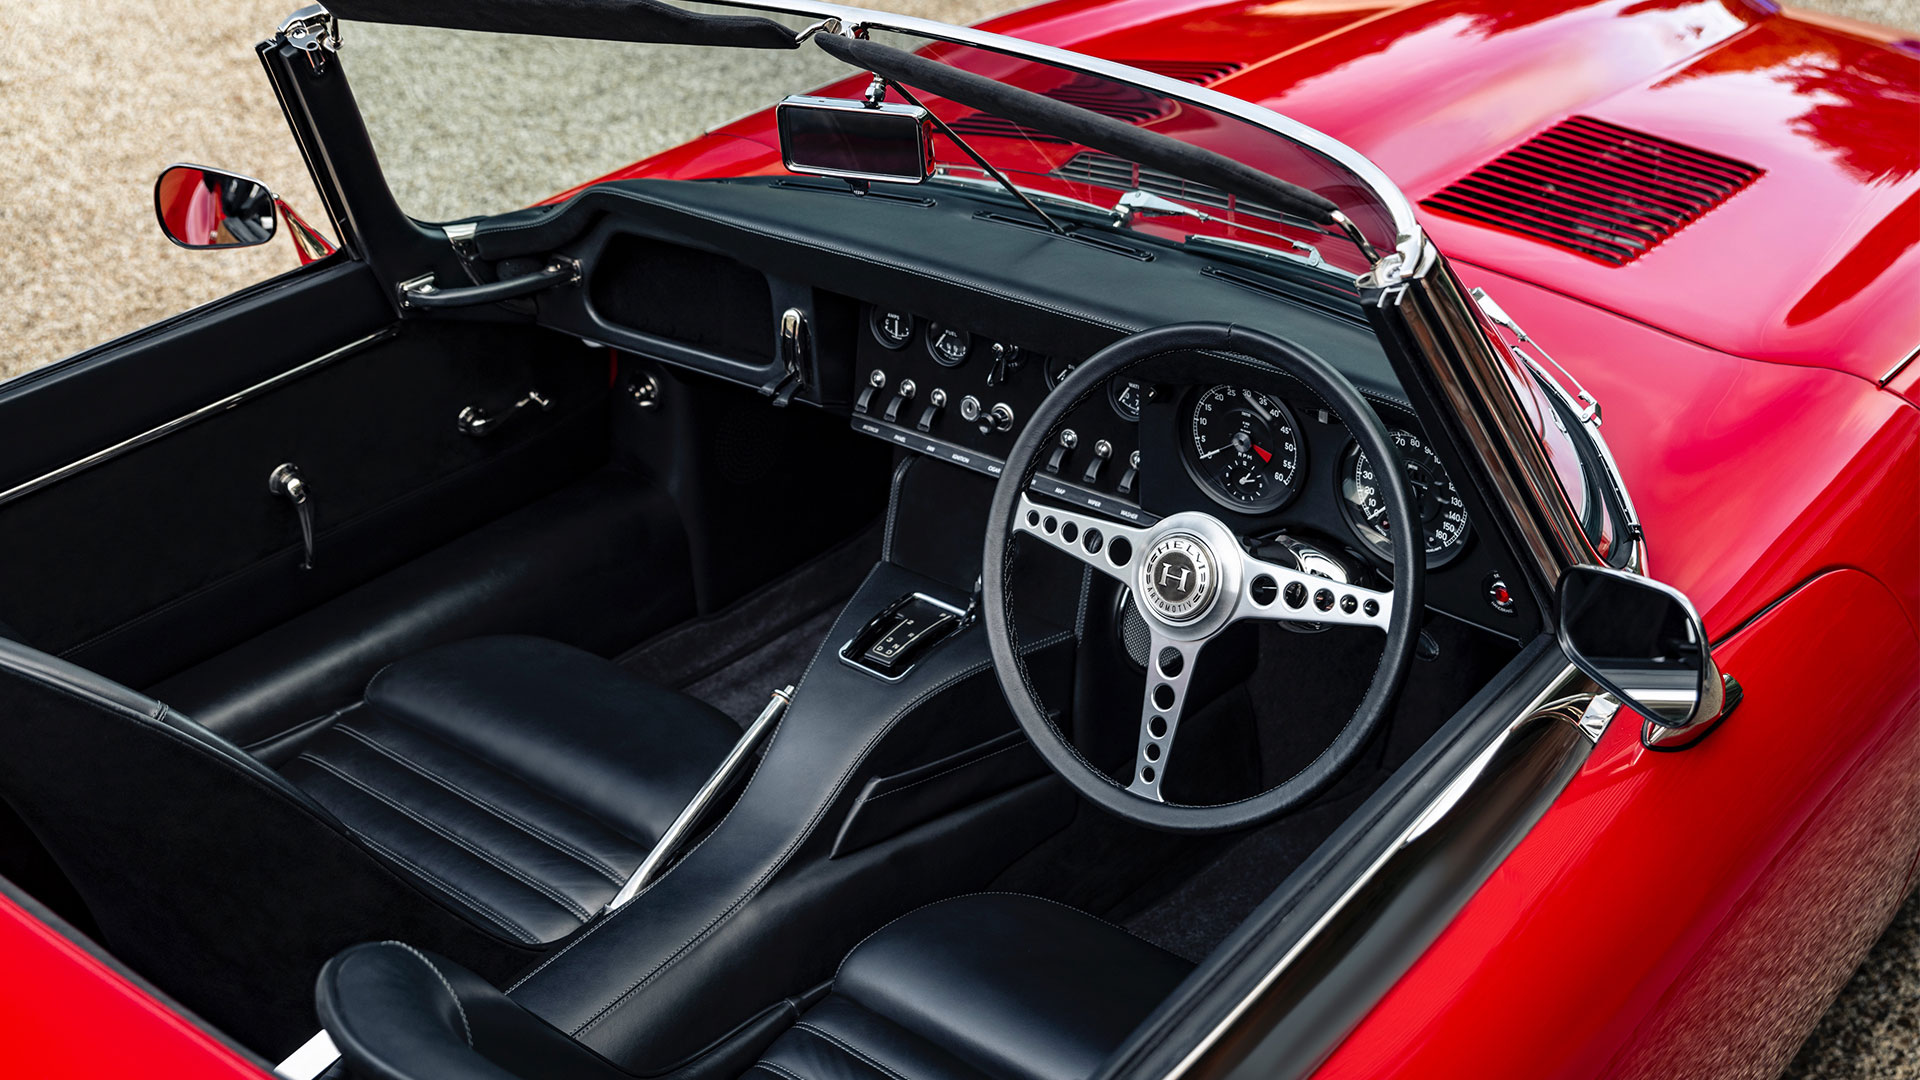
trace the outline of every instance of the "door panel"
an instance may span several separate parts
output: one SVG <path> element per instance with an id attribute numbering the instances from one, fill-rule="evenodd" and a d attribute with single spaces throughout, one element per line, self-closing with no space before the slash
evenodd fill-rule
<path id="1" fill-rule="evenodd" d="M 137 687 L 219 652 L 596 469 L 606 462 L 607 354 L 528 326 L 407 322 L 385 337 L 171 433 L 0 504 L 0 619 L 21 639 Z M 341 335 L 362 336 L 386 324 L 385 300 L 361 273 L 324 270 L 299 282 L 163 328 L 0 397 L 8 476 L 18 476 L 20 457 L 45 470 L 83 457 L 323 355 Z M 268 491 L 267 476 L 284 461 L 297 464 L 311 491 L 318 533 L 314 569 L 301 570 L 300 528 L 291 502 Z M 552 402 L 550 412 L 528 407 L 486 438 L 461 433 L 455 417 L 467 406 L 502 412 L 533 389 Z M 59 451 L 60 460 L 28 437 L 37 432 Z M 357 320 L 335 306 L 344 300 L 363 313 Z M 316 324 L 344 330 L 308 332 Z"/>

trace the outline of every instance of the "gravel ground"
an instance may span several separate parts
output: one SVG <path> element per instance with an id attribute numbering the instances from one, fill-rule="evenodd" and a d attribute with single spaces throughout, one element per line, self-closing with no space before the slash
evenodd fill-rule
<path id="1" fill-rule="evenodd" d="M 177 250 L 159 236 L 151 208 L 151 180 L 164 164 L 187 159 L 256 176 L 315 219 L 320 205 L 250 49 L 297 3 L 288 0 L 0 0 L 0 261 L 8 301 L 0 306 L 0 379 L 124 333 L 295 266 L 290 245 L 280 240 L 260 249 L 208 253 Z M 353 27 L 349 55 L 362 96 L 395 110 L 369 116 L 370 129 L 404 207 L 427 219 L 509 209 L 660 149 L 768 101 L 771 93 L 824 80 L 839 70 L 813 53 L 718 63 L 685 50 L 567 41 L 505 57 L 497 41 L 474 35 L 452 47 L 420 48 L 418 32 L 386 27 Z M 1794 1080 L 1920 1080 L 1920 894 L 1906 904 L 1799 1054 L 1786 1075 Z M 1804 7 L 1920 31 L 1920 0 L 1815 0 Z M 1005 0 L 878 0 L 881 7 L 959 22 L 975 21 L 1009 5 Z M 483 170 L 438 148 L 462 145 L 485 124 L 490 142 L 505 134 L 515 151 Z M 517 97 L 528 103 L 518 116 L 447 107 L 450 102 L 496 103 Z M 635 83 L 594 77 L 606 70 L 645 74 L 646 97 L 631 94 Z M 562 93 L 575 105 L 571 113 L 548 108 Z M 557 122 L 567 157 L 551 154 Z"/>

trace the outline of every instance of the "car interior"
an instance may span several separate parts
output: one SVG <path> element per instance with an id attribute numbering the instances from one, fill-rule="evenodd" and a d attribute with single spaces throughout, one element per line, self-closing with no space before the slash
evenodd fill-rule
<path id="1" fill-rule="evenodd" d="M 569 279 L 535 297 L 396 314 L 385 276 L 349 251 L 0 390 L 0 872 L 247 1050 L 277 1061 L 325 1026 L 357 1071 L 380 1076 L 619 1076 L 1084 1080 L 1306 867 L 1316 851 L 1450 723 L 1495 691 L 1542 629 L 1496 512 L 1432 399 L 1370 325 L 1350 273 L 1091 229 L 1052 235 L 992 186 L 888 185 L 788 176 L 602 182 L 559 204 L 474 221 L 464 256 L 480 282 L 566 265 Z M 1217 586 L 1262 609 L 1192 644 L 1177 629 Z M 1405 478 L 1373 467 L 1389 440 Z M 1211 521 L 1172 538 L 1157 523 Z M 1392 530 L 1404 504 L 1422 529 Z"/>

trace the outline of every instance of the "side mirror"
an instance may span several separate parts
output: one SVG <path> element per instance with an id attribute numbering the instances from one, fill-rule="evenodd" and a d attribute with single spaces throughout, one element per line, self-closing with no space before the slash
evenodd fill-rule
<path id="1" fill-rule="evenodd" d="M 267 243 L 275 236 L 279 218 L 285 217 L 303 265 L 334 253 L 334 245 L 304 221 L 261 182 L 234 173 L 187 164 L 176 164 L 162 171 L 155 184 L 155 210 L 161 230 L 173 244 L 190 249 L 212 249 L 255 246 Z"/>
<path id="2" fill-rule="evenodd" d="M 1649 750 L 1682 750 L 1698 743 L 1732 712 L 1742 696 L 1738 682 L 1720 672 L 1711 655 L 1703 623 L 1686 596 L 1671 587 L 1641 576 L 1607 568 L 1580 566 L 1565 571 L 1558 586 L 1559 640 L 1571 660 L 1608 692 L 1645 718 L 1640 739 Z"/>
<path id="3" fill-rule="evenodd" d="M 162 231 L 174 244 L 191 249 L 204 249 L 255 246 L 269 242 L 276 233 L 277 218 L 272 191 L 254 179 L 192 165 L 174 165 L 162 171 L 155 185 L 155 208 Z"/>

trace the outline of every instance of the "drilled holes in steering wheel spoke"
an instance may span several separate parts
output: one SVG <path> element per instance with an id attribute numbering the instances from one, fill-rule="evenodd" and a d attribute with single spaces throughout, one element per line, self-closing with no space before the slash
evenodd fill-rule
<path id="1" fill-rule="evenodd" d="M 1194 668 L 1206 640 L 1177 640 L 1155 630 L 1151 634 L 1146 680 L 1133 774 L 1126 788 L 1129 793 L 1157 802 L 1165 802 L 1161 791 Z"/>
<path id="2" fill-rule="evenodd" d="M 1131 587 L 1147 531 L 1093 516 L 1042 505 L 1023 492 L 1017 505 L 1012 528 L 1014 532 L 1030 535 Z"/>
<path id="3" fill-rule="evenodd" d="M 1390 627 L 1393 598 L 1392 590 L 1376 590 L 1308 574 L 1249 556 L 1243 556 L 1242 585 L 1239 603 L 1232 617 L 1234 621 L 1246 619 L 1307 624 L 1363 626 L 1386 632 Z"/>

